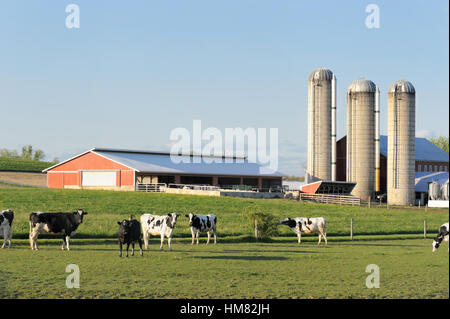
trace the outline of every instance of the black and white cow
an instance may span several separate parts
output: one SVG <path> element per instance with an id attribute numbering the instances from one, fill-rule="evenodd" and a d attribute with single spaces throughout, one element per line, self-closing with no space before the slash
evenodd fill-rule
<path id="1" fill-rule="evenodd" d="M 438 249 L 442 241 L 450 242 L 449 241 L 449 224 L 448 222 L 440 226 L 439 233 L 435 239 L 434 240 L 432 244 L 433 249 L 431 250 L 434 252 Z"/>
<path id="2" fill-rule="evenodd" d="M 2 244 L 1 248 L 5 248 L 6 243 L 8 240 L 8 247 L 9 249 L 11 245 L 12 233 L 12 224 L 14 217 L 14 213 L 12 210 L 8 209 L 1 212 L 0 213 L 0 235 L 2 235 L 4 239 L 3 246 Z"/>
<path id="3" fill-rule="evenodd" d="M 129 220 L 123 220 L 122 222 L 118 221 L 119 227 L 118 234 L 119 246 L 120 250 L 119 257 L 122 257 L 122 248 L 125 243 L 127 245 L 126 250 L 126 257 L 128 257 L 128 252 L 130 244 L 132 245 L 132 256 L 134 256 L 134 251 L 135 243 L 138 242 L 140 247 L 140 255 L 143 256 L 142 243 L 142 238 L 141 227 L 139 221 L 133 219 L 131 214 Z"/>
<path id="4" fill-rule="evenodd" d="M 30 233 L 29 237 L 30 241 L 30 248 L 33 250 L 38 250 L 37 241 L 38 236 L 40 233 L 63 234 L 63 239 L 62 250 L 64 250 L 65 244 L 68 251 L 70 248 L 69 242 L 71 236 L 75 235 L 78 227 L 83 221 L 83 216 L 89 214 L 82 209 L 79 209 L 74 212 L 68 213 L 59 212 L 57 213 L 31 212 L 29 220 L 30 228 Z"/>
<path id="5" fill-rule="evenodd" d="M 285 225 L 289 227 L 297 234 L 298 240 L 298 244 L 301 245 L 301 233 L 310 234 L 319 233 L 319 238 L 318 245 L 320 245 L 322 237 L 323 236 L 325 240 L 325 244 L 327 245 L 326 227 L 326 220 L 322 217 L 310 218 L 300 217 L 295 218 L 286 218 L 280 221 L 280 224 Z"/>
<path id="6" fill-rule="evenodd" d="M 209 244 L 211 235 L 210 232 L 213 231 L 214 235 L 214 244 L 216 244 L 217 240 L 216 225 L 217 227 L 217 218 L 214 214 L 210 214 L 206 215 L 195 214 L 191 212 L 185 216 L 189 219 L 189 225 L 191 230 L 192 238 L 192 244 L 194 244 L 195 234 L 197 239 L 197 246 L 199 243 L 199 234 L 202 232 L 207 232 L 208 238 L 206 244 L 207 245 Z"/>
<path id="7" fill-rule="evenodd" d="M 141 221 L 144 238 L 145 249 L 148 249 L 148 240 L 151 235 L 156 236 L 160 236 L 161 239 L 160 250 L 163 250 L 164 237 L 168 237 L 168 242 L 169 250 L 172 251 L 171 244 L 174 229 L 176 225 L 179 214 L 173 212 L 163 216 L 150 214 L 143 214 L 140 219 Z"/>

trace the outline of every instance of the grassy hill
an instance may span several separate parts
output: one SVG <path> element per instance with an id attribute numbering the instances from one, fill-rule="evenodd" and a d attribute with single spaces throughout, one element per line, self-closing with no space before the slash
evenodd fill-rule
<path id="1" fill-rule="evenodd" d="M 45 169 L 55 164 L 51 162 L 38 161 L 30 160 L 26 160 L 18 158 L 14 158 L 0 157 L 0 171 L 12 171 L 35 172 L 40 172 Z"/>
<path id="2" fill-rule="evenodd" d="M 35 189 L 0 189 L 0 210 L 11 209 L 15 210 L 14 231 L 14 238 L 28 238 L 28 218 L 31 211 L 45 211 L 49 212 L 72 211 L 81 207 L 90 213 L 78 230 L 77 238 L 114 238 L 117 233 L 117 222 L 132 214 L 137 218 L 144 213 L 152 213 L 162 215 L 175 211 L 181 214 L 174 237 L 191 237 L 187 219 L 184 215 L 191 212 L 216 214 L 218 221 L 218 230 L 219 238 L 227 237 L 229 241 L 239 241 L 251 239 L 253 232 L 246 217 L 247 212 L 267 212 L 279 219 L 287 217 L 325 217 L 327 221 L 327 232 L 330 240 L 337 236 L 349 236 L 350 220 L 354 219 L 354 235 L 385 235 L 398 234 L 420 236 L 423 232 L 423 220 L 427 220 L 428 232 L 432 237 L 436 234 L 440 225 L 448 220 L 448 209 L 429 209 L 426 213 L 424 209 L 410 208 L 382 208 L 305 203 L 282 199 L 249 199 L 241 198 L 196 196 L 168 194 L 82 190 Z M 279 226 L 280 235 L 295 241 L 295 235 L 287 226 Z M 317 236 L 303 236 L 307 240 L 317 241 Z"/>

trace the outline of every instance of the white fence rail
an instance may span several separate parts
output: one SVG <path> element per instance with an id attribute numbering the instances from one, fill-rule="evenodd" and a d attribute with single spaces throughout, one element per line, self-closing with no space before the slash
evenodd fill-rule
<path id="1" fill-rule="evenodd" d="M 163 183 L 147 184 L 139 183 L 137 184 L 136 185 L 136 189 L 137 191 L 146 192 L 164 192 L 164 191 L 167 186 L 167 184 Z"/>

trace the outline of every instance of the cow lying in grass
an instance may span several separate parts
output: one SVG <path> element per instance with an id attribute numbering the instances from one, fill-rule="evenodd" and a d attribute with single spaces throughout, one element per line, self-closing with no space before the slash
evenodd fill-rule
<path id="1" fill-rule="evenodd" d="M 327 245 L 326 228 L 326 222 L 325 218 L 321 217 L 314 218 L 296 217 L 298 218 L 286 218 L 280 221 L 280 224 L 285 225 L 289 227 L 297 234 L 298 240 L 298 244 L 301 245 L 301 233 L 310 234 L 319 233 L 319 239 L 318 244 L 319 246 L 323 235 L 325 241 L 325 245 Z"/>
<path id="2" fill-rule="evenodd" d="M 148 240 L 150 235 L 159 236 L 161 239 L 160 250 L 163 250 L 164 237 L 168 237 L 168 241 L 169 251 L 173 250 L 172 249 L 171 244 L 173 233 L 179 214 L 174 212 L 163 216 L 148 214 L 143 214 L 140 219 L 141 221 L 144 239 L 145 249 L 148 249 Z"/>
<path id="3" fill-rule="evenodd" d="M 124 219 L 121 223 L 120 221 L 117 222 L 119 226 L 118 233 L 119 247 L 120 251 L 119 253 L 119 257 L 122 257 L 122 248 L 125 243 L 127 245 L 126 250 L 126 257 L 128 257 L 128 252 L 130 244 L 132 245 L 132 256 L 134 256 L 134 251 L 135 243 L 138 242 L 140 247 L 140 255 L 143 256 L 142 243 L 142 236 L 140 224 L 137 220 L 133 219 L 131 214 L 129 220 Z"/>
<path id="4" fill-rule="evenodd" d="M 1 248 L 5 248 L 7 240 L 8 242 L 8 247 L 9 249 L 11 245 L 12 233 L 12 224 L 14 217 L 14 212 L 11 210 L 5 210 L 1 212 L 0 213 L 0 235 L 2 235 L 4 239 L 3 246 L 2 244 Z"/>
<path id="5" fill-rule="evenodd" d="M 450 242 L 449 241 L 449 224 L 448 222 L 440 226 L 440 228 L 439 233 L 432 243 L 433 250 L 431 251 L 435 252 L 439 247 L 442 241 Z"/>
<path id="6" fill-rule="evenodd" d="M 196 235 L 197 241 L 197 246 L 199 243 L 199 236 L 200 232 L 207 232 L 208 238 L 206 244 L 207 245 L 209 244 L 211 235 L 209 234 L 212 230 L 214 234 L 214 244 L 216 244 L 217 240 L 216 225 L 217 227 L 217 218 L 214 214 L 203 215 L 197 214 L 191 213 L 185 215 L 189 220 L 189 225 L 191 230 L 192 238 L 192 246 L 194 243 L 194 239 Z"/>
<path id="7" fill-rule="evenodd" d="M 63 239 L 62 250 L 64 250 L 64 246 L 66 245 L 67 250 L 70 250 L 69 242 L 71 237 L 76 233 L 78 227 L 83 221 L 83 216 L 89 214 L 81 209 L 71 213 L 54 213 L 32 212 L 29 217 L 30 233 L 29 237 L 30 241 L 30 247 L 33 251 L 38 249 L 37 242 L 38 235 L 43 232 L 55 234 L 63 234 Z"/>

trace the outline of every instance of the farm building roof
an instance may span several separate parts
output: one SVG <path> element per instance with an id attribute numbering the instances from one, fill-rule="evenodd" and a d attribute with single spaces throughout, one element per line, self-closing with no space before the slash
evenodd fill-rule
<path id="1" fill-rule="evenodd" d="M 447 172 L 416 172 L 415 175 L 415 191 L 418 192 L 428 192 L 428 184 L 435 181 L 436 182 L 441 185 L 448 183 L 449 179 L 449 173 Z"/>
<path id="2" fill-rule="evenodd" d="M 259 164 L 249 162 L 247 158 L 243 157 L 227 157 L 190 155 L 171 155 L 170 153 L 162 152 L 137 151 L 120 149 L 102 148 L 94 148 L 90 150 L 44 170 L 44 172 L 80 156 L 90 152 L 94 153 L 135 170 L 139 172 L 169 174 L 190 174 L 215 175 L 263 176 L 276 177 L 282 177 L 283 174 L 266 168 Z"/>
<path id="3" fill-rule="evenodd" d="M 424 138 L 420 138 L 416 137 L 415 140 L 415 161 L 427 161 L 448 162 L 449 160 L 449 154 L 433 144 L 428 139 Z M 381 134 L 380 139 L 380 153 L 387 157 L 387 136 Z"/>

